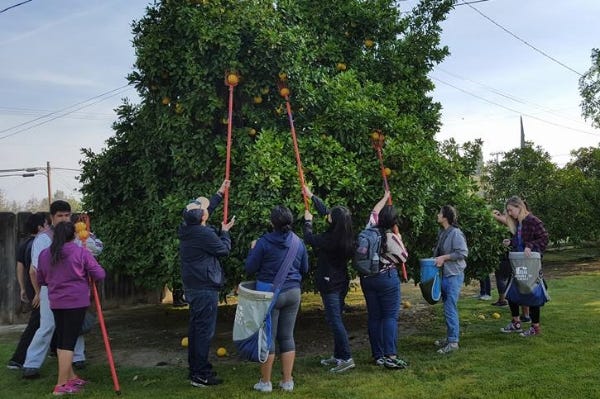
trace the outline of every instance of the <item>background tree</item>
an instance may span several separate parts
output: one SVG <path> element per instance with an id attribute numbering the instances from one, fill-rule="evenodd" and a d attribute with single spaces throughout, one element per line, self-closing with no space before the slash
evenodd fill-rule
<path id="1" fill-rule="evenodd" d="M 582 109 L 582 114 L 586 120 L 590 120 L 593 126 L 600 129 L 600 49 L 592 49 L 591 58 L 592 64 L 590 68 L 579 80 L 579 88 L 582 99 L 581 107 Z"/>
<path id="2" fill-rule="evenodd" d="M 470 273 L 495 267 L 498 240 L 489 233 L 496 228 L 470 176 L 471 166 L 456 154 L 444 153 L 434 138 L 439 126 L 440 107 L 428 94 L 434 87 L 427 73 L 448 54 L 448 49 L 440 46 L 440 25 L 453 5 L 451 0 L 424 0 L 410 13 L 402 16 L 394 0 L 336 0 L 232 1 L 168 0 L 149 7 L 145 16 L 133 26 L 137 63 L 128 80 L 139 90 L 141 104 L 126 102 L 120 107 L 114 133 L 101 153 L 84 150 L 82 179 L 85 207 L 94 211 L 94 228 L 106 244 L 103 262 L 115 274 L 133 275 L 142 286 L 155 287 L 168 282 L 178 269 L 176 228 L 188 199 L 213 193 L 223 180 L 228 89 L 224 83 L 225 70 L 235 70 L 242 77 L 235 91 L 230 212 L 238 221 L 232 232 L 234 248 L 225 265 L 229 286 L 243 278 L 242 265 L 250 241 L 267 230 L 269 209 L 280 202 L 290 207 L 301 220 L 303 208 L 284 103 L 277 90 L 277 80 L 285 80 L 291 90 L 295 123 L 307 181 L 329 205 L 347 204 L 353 212 L 357 230 L 363 226 L 372 207 L 383 193 L 378 163 L 369 138 L 375 128 L 386 134 L 385 159 L 392 172 L 390 179 L 393 197 L 405 220 L 404 234 L 412 254 L 411 265 L 416 268 L 418 256 L 430 256 L 437 230 L 435 218 L 441 204 L 456 204 L 469 227 Z M 220 212 L 211 218 L 214 225 L 220 222 Z"/>

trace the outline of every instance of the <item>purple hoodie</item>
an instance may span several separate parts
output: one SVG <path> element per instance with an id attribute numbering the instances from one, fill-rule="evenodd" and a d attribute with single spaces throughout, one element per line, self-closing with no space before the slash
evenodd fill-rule
<path id="1" fill-rule="evenodd" d="M 58 263 L 52 265 L 50 247 L 40 253 L 37 272 L 37 277 L 39 285 L 47 285 L 50 305 L 50 309 L 72 309 L 90 306 L 90 293 L 88 276 L 95 280 L 102 280 L 105 276 L 105 271 L 98 263 L 89 250 L 80 247 L 72 241 L 64 244 L 61 253 L 62 257 Z"/>

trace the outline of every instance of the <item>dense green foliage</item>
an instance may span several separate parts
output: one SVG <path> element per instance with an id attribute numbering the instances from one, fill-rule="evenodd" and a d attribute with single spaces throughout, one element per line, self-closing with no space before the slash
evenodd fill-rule
<path id="1" fill-rule="evenodd" d="M 582 99 L 581 107 L 583 116 L 588 120 L 590 120 L 593 126 L 600 129 L 600 49 L 592 49 L 591 58 L 592 64 L 590 68 L 579 80 L 579 88 Z"/>
<path id="2" fill-rule="evenodd" d="M 539 147 L 534 148 L 530 142 L 525 147 L 512 150 L 506 153 L 501 161 L 487 163 L 483 177 L 486 199 L 498 209 L 503 209 L 506 199 L 513 195 L 517 195 L 526 200 L 532 212 L 544 222 L 549 233 L 551 241 L 559 246 L 568 243 L 578 244 L 584 241 L 594 241 L 600 239 L 600 228 L 594 223 L 600 199 L 600 147 L 580 148 L 572 153 L 572 161 L 560 168 L 551 161 L 549 154 Z"/>
<path id="3" fill-rule="evenodd" d="M 142 99 L 140 104 L 124 103 L 119 109 L 114 135 L 100 154 L 85 149 L 82 179 L 85 206 L 94 212 L 93 226 L 106 245 L 103 262 L 114 273 L 134 276 L 143 286 L 156 287 L 168 282 L 178 269 L 176 228 L 183 207 L 190 198 L 215 192 L 224 177 L 228 88 L 224 83 L 225 70 L 236 71 L 241 77 L 234 96 L 232 166 L 229 214 L 238 217 L 232 232 L 234 251 L 225 264 L 230 287 L 243 277 L 242 265 L 250 242 L 267 229 L 269 209 L 280 202 L 291 207 L 300 220 L 304 212 L 284 102 L 277 90 L 277 80 L 285 74 L 291 93 L 291 101 L 307 182 L 330 205 L 345 204 L 351 208 L 357 230 L 364 224 L 372 207 L 383 194 L 378 162 L 369 138 L 372 131 L 379 128 L 386 136 L 385 162 L 392 170 L 390 181 L 394 200 L 404 219 L 403 235 L 411 253 L 410 265 L 415 269 L 419 257 L 430 256 L 438 227 L 434 219 L 441 204 L 457 204 L 471 249 L 469 276 L 494 268 L 497 260 L 497 228 L 470 178 L 479 142 L 463 154 L 453 142 L 441 147 L 433 138 L 439 126 L 440 107 L 428 94 L 434 87 L 427 75 L 449 52 L 440 45 L 440 23 L 451 9 L 451 0 L 423 0 L 411 13 L 401 14 L 394 0 L 285 0 L 281 1 L 169 0 L 148 8 L 145 16 L 133 26 L 137 63 L 129 78 Z M 221 218 L 220 209 L 210 220 L 217 225 Z M 325 228 L 320 220 L 316 230 Z"/>

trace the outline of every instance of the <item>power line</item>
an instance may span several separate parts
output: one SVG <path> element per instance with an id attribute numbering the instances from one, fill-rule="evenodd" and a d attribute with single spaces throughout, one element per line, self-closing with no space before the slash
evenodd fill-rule
<path id="1" fill-rule="evenodd" d="M 458 0 L 461 2 L 456 5 L 466 5 L 468 6 L 490 22 L 497 26 L 507 33 L 523 43 L 545 57 L 551 60 L 561 66 L 582 77 L 582 74 L 555 58 L 543 51 L 539 49 L 520 37 L 515 34 L 508 29 L 501 25 L 467 2 L 465 2 Z"/>
<path id="2" fill-rule="evenodd" d="M 22 1 L 22 2 L 8 7 L 2 10 L 0 10 L 0 14 L 24 4 L 33 1 L 31 0 L 25 0 L 27 1 Z"/>
<path id="3" fill-rule="evenodd" d="M 556 110 L 518 97 L 480 82 L 467 78 L 452 72 L 446 70 L 438 66 L 436 69 L 456 78 L 469 82 L 476 84 L 493 93 L 512 101 L 525 105 L 532 105 L 537 108 L 544 112 L 552 114 L 553 116 L 557 116 L 566 120 L 580 124 L 583 124 L 583 122 L 579 121 L 560 113 Z"/>
<path id="4" fill-rule="evenodd" d="M 432 77 L 432 79 L 451 87 L 466 94 L 481 100 L 510 111 L 539 121 L 545 123 L 566 129 L 575 131 L 594 136 L 600 136 L 600 134 L 591 132 L 576 128 L 571 127 L 553 122 L 540 118 L 530 114 L 524 113 L 520 111 L 506 106 L 490 100 L 484 97 L 478 95 L 456 86 L 452 84 L 435 77 Z"/>
<path id="5" fill-rule="evenodd" d="M 44 120 L 39 123 L 32 125 L 0 137 L 0 140 L 7 138 L 55 120 L 76 112 L 82 109 L 89 107 L 121 93 L 126 90 L 117 91 L 128 87 L 130 85 L 125 85 L 120 87 L 78 103 L 65 108 L 45 115 L 9 128 L 0 131 L 0 133 L 3 133 L 21 126 L 26 125 L 55 114 L 63 113 L 52 118 Z M 81 106 L 70 111 L 62 112 L 66 110 L 98 98 L 100 99 L 91 103 Z M 107 96 L 106 95 L 110 93 L 114 93 Z M 106 96 L 103 98 L 99 97 Z"/>

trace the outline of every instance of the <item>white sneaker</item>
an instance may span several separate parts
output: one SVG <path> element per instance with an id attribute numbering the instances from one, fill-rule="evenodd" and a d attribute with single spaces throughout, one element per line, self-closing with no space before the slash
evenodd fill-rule
<path id="1" fill-rule="evenodd" d="M 320 360 L 320 364 L 324 366 L 336 366 L 339 364 L 339 360 L 332 356 L 329 358 Z"/>
<path id="2" fill-rule="evenodd" d="M 262 392 L 272 392 L 272 384 L 269 380 L 269 382 L 263 382 L 262 380 L 258 380 L 260 381 L 254 385 L 254 390 L 256 390 Z"/>
<path id="3" fill-rule="evenodd" d="M 451 352 L 456 351 L 460 348 L 459 347 L 458 343 L 447 343 L 447 345 L 438 350 L 437 353 L 442 354 L 446 354 Z"/>
<path id="4" fill-rule="evenodd" d="M 288 392 L 292 392 L 294 388 L 294 381 L 292 380 L 286 382 L 282 381 L 279 384 L 280 388 L 284 391 Z"/>
<path id="5" fill-rule="evenodd" d="M 481 300 L 488 301 L 492 299 L 491 295 L 483 295 L 478 298 Z"/>

